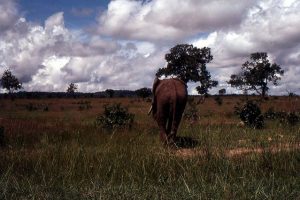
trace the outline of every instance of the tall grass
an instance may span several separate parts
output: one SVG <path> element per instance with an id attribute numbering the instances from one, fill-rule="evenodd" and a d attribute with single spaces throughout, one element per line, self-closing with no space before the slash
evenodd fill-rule
<path id="1" fill-rule="evenodd" d="M 131 103 L 126 99 L 124 104 L 129 106 L 129 110 L 138 116 L 133 128 L 126 130 L 118 129 L 113 132 L 109 132 L 94 125 L 94 121 L 98 113 L 102 112 L 103 100 L 91 100 L 92 109 L 80 111 L 72 99 L 68 100 L 61 99 L 49 106 L 48 113 L 41 110 L 32 112 L 10 105 L 10 101 L 2 102 L 6 106 L 0 114 L 0 123 L 4 126 L 7 144 L 5 148 L 0 149 L 0 199 L 296 199 L 300 198 L 300 153 L 299 149 L 300 135 L 300 126 L 290 127 L 271 122 L 267 123 L 267 128 L 262 130 L 255 130 L 236 126 L 237 119 L 233 117 L 225 121 L 217 114 L 212 112 L 210 116 L 201 116 L 199 123 L 193 125 L 183 122 L 179 131 L 180 137 L 190 137 L 197 141 L 197 146 L 193 148 L 175 149 L 164 148 L 159 141 L 158 130 L 153 120 L 145 115 L 150 104 L 142 101 Z M 247 149 L 253 150 L 246 153 L 229 154 L 230 150 Z M 221 108 L 220 113 L 229 112 L 230 108 Z M 61 105 L 68 109 L 61 110 Z M 31 117 L 25 118 L 28 113 Z M 200 113 L 202 105 L 199 105 Z M 121 101 L 114 99 L 110 101 Z"/>

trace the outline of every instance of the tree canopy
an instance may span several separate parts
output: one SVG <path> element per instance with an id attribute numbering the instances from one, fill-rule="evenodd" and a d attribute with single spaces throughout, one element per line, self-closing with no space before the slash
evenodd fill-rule
<path id="1" fill-rule="evenodd" d="M 8 68 L 7 70 L 5 70 L 3 74 L 1 79 L 0 80 L 1 85 L 4 89 L 8 90 L 9 93 L 13 93 L 14 90 L 17 90 L 22 88 L 22 84 L 19 81 L 12 73 Z"/>
<path id="2" fill-rule="evenodd" d="M 225 95 L 226 94 L 226 90 L 227 89 L 223 88 L 218 91 L 219 95 Z"/>
<path id="3" fill-rule="evenodd" d="M 77 87 L 78 88 L 76 84 L 72 83 L 71 82 L 67 89 L 67 93 L 72 94 L 73 94 L 77 91 Z"/>
<path id="4" fill-rule="evenodd" d="M 212 79 L 210 74 L 206 68 L 206 64 L 212 61 L 213 57 L 211 54 L 210 48 L 206 47 L 200 48 L 195 47 L 189 44 L 179 44 L 169 50 L 171 51 L 164 56 L 167 62 L 167 66 L 165 68 L 161 68 L 157 71 L 156 76 L 159 77 L 164 76 L 168 77 L 169 76 L 173 76 L 177 77 L 186 83 L 190 81 L 194 82 L 198 82 L 201 84 L 195 88 L 198 92 L 198 93 L 203 95 L 207 94 L 209 89 L 213 87 L 217 86 L 218 82 Z"/>
<path id="5" fill-rule="evenodd" d="M 269 60 L 266 52 L 259 52 L 250 54 L 250 61 L 246 61 L 242 66 L 242 71 L 238 74 L 232 74 L 230 80 L 227 82 L 233 87 L 235 87 L 246 92 L 250 90 L 254 90 L 263 97 L 266 95 L 269 89 L 268 84 L 271 83 L 274 85 L 278 85 L 278 81 L 280 80 L 282 75 L 284 74 L 284 70 L 281 69 L 280 65 L 275 63 L 271 64 Z"/>

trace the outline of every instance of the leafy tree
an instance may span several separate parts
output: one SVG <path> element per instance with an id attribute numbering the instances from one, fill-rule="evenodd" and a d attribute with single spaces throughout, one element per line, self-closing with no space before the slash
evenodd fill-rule
<path id="1" fill-rule="evenodd" d="M 161 68 L 157 71 L 156 75 L 157 77 L 166 76 L 173 76 L 177 77 L 186 83 L 190 81 L 195 82 L 200 82 L 200 86 L 195 87 L 199 94 L 203 95 L 207 95 L 210 88 L 217 86 L 218 82 L 214 80 L 211 80 L 211 76 L 209 72 L 208 72 L 206 68 L 206 64 L 212 61 L 213 57 L 211 54 L 210 48 L 206 47 L 201 48 L 201 49 L 188 44 L 180 44 L 170 49 L 170 53 L 168 53 L 164 56 L 167 62 L 167 68 Z"/>
<path id="2" fill-rule="evenodd" d="M 77 90 L 78 88 L 76 84 L 72 83 L 70 83 L 69 87 L 67 89 L 67 93 L 72 94 L 74 94 Z"/>
<path id="3" fill-rule="evenodd" d="M 221 89 L 218 91 L 219 95 L 225 95 L 226 93 L 226 89 L 224 88 L 222 89 Z"/>
<path id="4" fill-rule="evenodd" d="M 250 54 L 250 61 L 246 61 L 242 66 L 242 72 L 238 74 L 233 74 L 228 82 L 232 86 L 244 91 L 246 93 L 250 90 L 254 90 L 263 97 L 265 97 L 269 89 L 268 84 L 271 83 L 276 86 L 284 73 L 279 64 L 273 63 L 272 65 L 268 59 L 267 53 L 263 52 L 258 52 Z"/>
<path id="5" fill-rule="evenodd" d="M 22 88 L 22 84 L 19 81 L 12 73 L 8 68 L 7 70 L 5 70 L 3 74 L 1 80 L 0 78 L 1 85 L 4 89 L 8 90 L 8 91 L 10 94 L 14 92 L 14 90 L 17 90 Z"/>
<path id="6" fill-rule="evenodd" d="M 146 98 L 150 96 L 151 96 L 152 93 L 150 88 L 141 88 L 135 91 L 136 95 L 142 98 Z"/>

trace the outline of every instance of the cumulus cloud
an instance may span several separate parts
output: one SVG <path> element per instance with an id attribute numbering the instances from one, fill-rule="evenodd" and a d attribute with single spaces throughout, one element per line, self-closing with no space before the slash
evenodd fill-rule
<path id="1" fill-rule="evenodd" d="M 114 54 L 85 57 L 72 57 L 70 60 L 62 69 L 65 74 L 64 79 L 70 82 L 84 83 L 79 85 L 79 87 L 86 87 L 87 82 L 90 90 L 93 91 L 104 90 L 108 88 L 119 89 L 137 89 L 143 87 L 151 86 L 156 69 L 164 63 L 162 51 L 158 51 L 154 53 L 151 53 L 152 49 L 147 47 L 143 49 L 143 44 L 126 43 L 120 44 L 120 48 Z"/>
<path id="2" fill-rule="evenodd" d="M 249 0 L 242 1 L 236 0 L 223 1 L 215 0 L 210 1 L 200 0 L 161 0 L 143 1 L 121 0 L 115 0 L 110 3 L 107 11 L 102 14 L 99 19 L 99 33 L 120 38 L 139 40 L 160 41 L 164 40 L 173 42 L 198 33 L 211 31 L 217 28 L 220 29 L 227 29 L 233 26 L 239 25 L 240 23 L 246 15 L 248 9 L 254 5 L 255 1 Z"/>
<path id="3" fill-rule="evenodd" d="M 121 47 L 116 41 L 105 40 L 95 36 L 86 41 L 80 41 L 80 38 L 75 38 L 79 33 L 73 33 L 65 27 L 63 13 L 59 12 L 51 16 L 45 21 L 44 26 L 39 25 L 28 22 L 23 18 L 19 18 L 17 23 L 11 29 L 6 31 L 2 36 L 0 43 L 0 71 L 2 72 L 7 68 L 11 68 L 23 84 L 26 90 L 58 91 L 62 91 L 63 85 L 69 82 L 88 82 L 90 77 L 91 71 L 88 70 L 94 70 L 90 62 L 93 61 L 99 64 L 105 59 L 98 55 L 107 55 L 108 57 Z M 98 67 L 95 63 L 94 67 Z"/>
<path id="4" fill-rule="evenodd" d="M 62 13 L 58 13 L 48 18 L 45 23 L 45 27 L 40 26 L 29 23 L 23 18 L 19 18 L 17 24 L 3 35 L 0 44 L 0 57 L 2 61 L 1 65 L 8 68 L 12 68 L 19 77 L 21 81 L 25 83 L 31 81 L 31 77 L 42 67 L 45 67 L 42 64 L 45 59 L 50 56 L 56 53 L 53 49 L 60 44 L 62 44 L 70 38 L 70 35 L 64 26 Z M 20 26 L 23 29 L 20 32 Z"/>
<path id="5" fill-rule="evenodd" d="M 18 23 L 6 33 L 0 43 L 0 57 L 2 61 L 1 66 L 2 71 L 7 68 L 10 67 L 23 83 L 25 90 L 58 91 L 64 91 L 67 84 L 71 82 L 79 83 L 79 89 L 82 91 L 96 91 L 103 90 L 107 88 L 120 89 L 136 89 L 143 86 L 144 87 L 151 84 L 155 69 L 155 67 L 159 66 L 163 56 L 156 52 L 153 44 L 146 42 L 115 41 L 108 39 L 104 39 L 98 36 L 91 36 L 87 39 L 82 39 L 82 33 L 78 32 L 72 32 L 65 27 L 63 13 L 59 12 L 51 16 L 45 21 L 44 26 L 29 23 L 24 18 L 20 18 Z M 24 31 L 20 31 L 19 27 L 23 27 Z M 149 75 L 148 77 L 142 76 L 145 74 Z"/>
<path id="6" fill-rule="evenodd" d="M 231 73 L 236 73 L 240 70 L 241 66 L 249 57 L 251 53 L 264 51 L 268 53 L 271 62 L 275 62 L 281 65 L 286 72 L 282 79 L 281 84 L 295 91 L 299 92 L 300 88 L 296 77 L 299 76 L 299 68 L 300 62 L 299 55 L 300 47 L 299 43 L 300 39 L 300 29 L 297 28 L 300 26 L 300 12 L 299 14 L 300 5 L 300 1 L 289 1 L 289 3 L 282 1 L 268 1 L 262 1 L 248 11 L 248 15 L 238 28 L 226 31 L 220 30 L 210 33 L 207 38 L 201 38 L 194 41 L 194 44 L 199 47 L 204 46 L 211 46 L 214 57 L 211 67 L 217 68 L 213 70 L 221 83 L 225 83 Z M 280 86 L 279 89 L 271 89 L 276 93 L 278 93 L 280 88 L 281 93 L 287 92 L 281 88 L 284 86 Z M 225 72 L 226 76 L 220 76 L 217 74 L 224 74 Z M 297 74 L 295 76 L 291 74 Z"/>

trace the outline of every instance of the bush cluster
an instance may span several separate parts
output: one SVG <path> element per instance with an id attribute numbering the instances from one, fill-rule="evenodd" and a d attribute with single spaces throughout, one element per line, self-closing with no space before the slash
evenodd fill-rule
<path id="1" fill-rule="evenodd" d="M 105 105 L 104 108 L 104 113 L 96 118 L 96 124 L 99 125 L 104 128 L 109 129 L 114 129 L 120 127 L 129 127 L 129 129 L 132 125 L 134 120 L 134 114 L 132 114 L 128 112 L 128 108 L 121 106 L 122 105 L 118 103 L 118 104 L 109 105 Z"/>
<path id="2" fill-rule="evenodd" d="M 220 96 L 216 96 L 214 99 L 217 105 L 221 106 L 223 104 L 223 100 Z"/>
<path id="3" fill-rule="evenodd" d="M 29 104 L 25 105 L 26 110 L 31 111 L 36 111 L 40 109 L 41 110 L 45 111 L 45 112 L 49 111 L 49 109 L 48 105 L 40 104 L 42 105 L 31 103 L 27 103 Z"/>
<path id="4" fill-rule="evenodd" d="M 285 124 L 293 126 L 299 123 L 300 121 L 300 117 L 298 113 L 294 112 L 288 112 L 280 111 L 278 112 L 274 111 L 274 108 L 269 108 L 265 113 L 264 115 L 266 119 L 275 120 L 280 120 L 278 121 L 282 124 Z"/>
<path id="5" fill-rule="evenodd" d="M 238 114 L 240 118 L 247 126 L 255 128 L 263 128 L 264 126 L 264 118 L 262 114 L 261 115 L 261 110 L 260 108 L 255 102 L 251 101 L 247 101 L 244 106 L 240 109 L 237 108 L 235 112 Z"/>
<path id="6" fill-rule="evenodd" d="M 84 110 L 88 110 L 92 108 L 91 103 L 90 101 L 80 101 L 75 104 L 79 104 L 78 108 L 80 111 Z"/>
<path id="7" fill-rule="evenodd" d="M 38 109 L 37 105 L 36 105 L 32 103 L 29 103 L 25 106 L 28 111 L 33 111 L 38 110 Z"/>
<path id="8" fill-rule="evenodd" d="M 183 118 L 190 122 L 190 124 L 192 124 L 196 122 L 199 118 L 200 116 L 198 111 L 197 106 L 194 99 L 192 98 L 190 99 L 189 99 L 187 104 L 187 108 L 186 108 L 183 116 L 185 117 Z"/>

